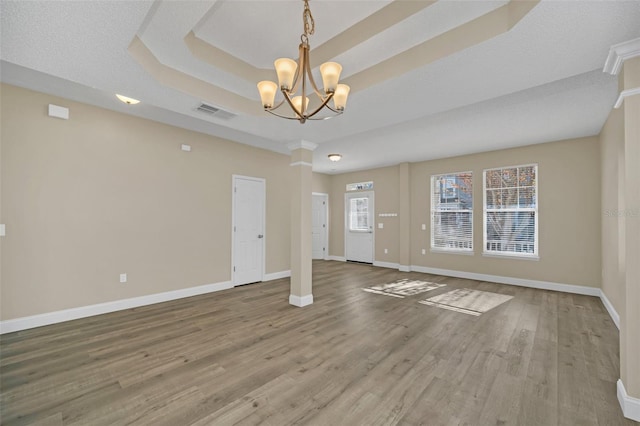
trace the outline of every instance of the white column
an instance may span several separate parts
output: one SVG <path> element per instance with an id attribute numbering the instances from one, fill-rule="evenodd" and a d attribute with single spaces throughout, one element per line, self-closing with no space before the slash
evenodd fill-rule
<path id="1" fill-rule="evenodd" d="M 292 184 L 291 207 L 291 279 L 289 303 L 299 307 L 307 306 L 313 303 L 312 284 L 312 163 L 313 151 L 318 145 L 307 141 L 301 141 L 288 145 L 291 152 L 291 164 L 290 162 Z"/>

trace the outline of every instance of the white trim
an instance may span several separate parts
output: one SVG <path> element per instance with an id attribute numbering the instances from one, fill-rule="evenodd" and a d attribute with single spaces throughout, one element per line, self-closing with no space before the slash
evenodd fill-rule
<path id="1" fill-rule="evenodd" d="M 313 295 L 311 294 L 303 296 L 298 296 L 291 294 L 290 294 L 289 298 L 289 302 L 290 304 L 298 307 L 302 307 L 307 306 L 313 304 Z"/>
<path id="2" fill-rule="evenodd" d="M 609 300 L 603 291 L 600 288 L 600 294 L 599 296 L 605 308 L 609 314 L 612 320 L 618 329 L 620 329 L 620 317 L 613 305 Z"/>
<path id="3" fill-rule="evenodd" d="M 264 274 L 263 281 L 270 281 L 285 278 L 287 278 L 291 276 L 291 272 L 290 270 L 286 270 L 284 271 L 276 272 L 272 273 Z"/>
<path id="4" fill-rule="evenodd" d="M 529 260 L 536 261 L 540 259 L 538 255 L 532 255 L 518 254 L 516 253 L 510 254 L 510 252 L 482 252 L 482 257 L 489 257 L 509 259 Z"/>
<path id="5" fill-rule="evenodd" d="M 232 282 L 228 281 L 217 283 L 159 293 L 97 304 L 41 314 L 2 321 L 0 321 L 0 334 L 8 333 L 88 317 L 143 306 L 175 300 L 188 297 L 225 290 L 233 288 Z"/>
<path id="6" fill-rule="evenodd" d="M 298 149 L 305 149 L 310 151 L 314 151 L 318 146 L 318 144 L 309 141 L 303 140 L 301 140 L 296 142 L 292 142 L 287 145 L 287 147 L 290 151 L 294 151 Z"/>
<path id="7" fill-rule="evenodd" d="M 451 254 L 460 255 L 473 256 L 475 255 L 475 251 L 473 249 L 471 250 L 449 249 L 435 248 L 431 248 L 430 251 L 431 253 L 444 254 Z"/>
<path id="8" fill-rule="evenodd" d="M 290 166 L 299 166 L 299 165 L 312 167 L 314 165 L 311 163 L 302 161 L 298 161 L 296 162 L 290 163 Z"/>
<path id="9" fill-rule="evenodd" d="M 620 93 L 618 98 L 614 106 L 614 109 L 617 109 L 621 107 L 623 102 L 626 98 L 631 96 L 640 94 L 640 87 L 624 90 Z"/>
<path id="10" fill-rule="evenodd" d="M 411 272 L 411 266 L 407 265 L 399 265 L 398 268 L 399 271 L 402 272 Z"/>
<path id="11" fill-rule="evenodd" d="M 518 278 L 491 275 L 476 273 L 435 268 L 412 265 L 410 270 L 424 273 L 462 278 L 474 280 L 492 282 L 548 290 L 600 297 L 600 288 L 558 283 Z"/>
<path id="12" fill-rule="evenodd" d="M 328 260 L 335 261 L 346 262 L 346 257 L 342 256 L 338 256 L 330 255 L 328 256 Z"/>
<path id="13" fill-rule="evenodd" d="M 397 263 L 388 262 L 376 261 L 374 259 L 373 264 L 373 266 L 386 268 L 395 269 L 399 269 L 399 264 Z"/>
<path id="14" fill-rule="evenodd" d="M 251 181 L 262 182 L 263 186 L 263 201 L 262 224 L 263 237 L 262 240 L 262 260 L 261 258 L 262 267 L 261 276 L 259 281 L 263 281 L 266 273 L 266 242 L 267 238 L 266 219 L 266 206 L 267 202 L 266 195 L 266 179 L 241 175 L 232 174 L 232 186 L 231 190 L 232 196 L 232 212 L 231 235 L 231 264 L 230 268 L 231 282 L 235 285 L 235 273 L 234 269 L 235 263 L 235 233 L 234 229 L 236 225 L 235 222 L 235 208 L 236 198 L 235 193 L 236 179 L 253 180 Z"/>
<path id="15" fill-rule="evenodd" d="M 618 379 L 617 384 L 617 396 L 624 416 L 632 420 L 640 422 L 640 399 L 632 397 L 628 395 L 621 379 Z"/>
<path id="16" fill-rule="evenodd" d="M 636 38 L 628 41 L 611 46 L 610 50 L 603 69 L 603 72 L 616 75 L 620 72 L 624 61 L 640 55 L 640 38 Z"/>

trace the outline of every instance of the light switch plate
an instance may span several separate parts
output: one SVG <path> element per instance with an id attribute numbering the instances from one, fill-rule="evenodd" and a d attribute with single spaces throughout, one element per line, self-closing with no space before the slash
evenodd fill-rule
<path id="1" fill-rule="evenodd" d="M 422 224 L 422 230 L 426 230 L 426 224 Z"/>
<path id="2" fill-rule="evenodd" d="M 0 236 L 4 236 L 6 235 L 6 231 L 5 224 L 0 224 Z"/>
<path id="3" fill-rule="evenodd" d="M 378 227 L 379 229 L 383 229 L 384 225 L 383 223 L 378 223 Z"/>
<path id="4" fill-rule="evenodd" d="M 126 273 L 122 273 L 121 275 L 120 273 L 120 283 L 126 283 L 127 281 L 127 275 Z"/>

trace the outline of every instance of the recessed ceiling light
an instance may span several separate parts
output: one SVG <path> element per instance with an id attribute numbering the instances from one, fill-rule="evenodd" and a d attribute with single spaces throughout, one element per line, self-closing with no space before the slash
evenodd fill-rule
<path id="1" fill-rule="evenodd" d="M 335 162 L 340 161 L 340 160 L 342 156 L 339 154 L 329 154 L 328 157 L 331 161 Z"/>
<path id="2" fill-rule="evenodd" d="M 128 97 L 118 94 L 116 94 L 116 97 L 121 101 L 124 103 L 131 105 L 134 105 L 139 103 L 140 102 L 139 100 Z"/>

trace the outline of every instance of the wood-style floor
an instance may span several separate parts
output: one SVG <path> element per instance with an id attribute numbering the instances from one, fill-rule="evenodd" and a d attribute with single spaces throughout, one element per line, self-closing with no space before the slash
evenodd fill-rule
<path id="1" fill-rule="evenodd" d="M 314 304 L 301 309 L 288 305 L 289 279 L 284 279 L 5 335 L 1 337 L 1 416 L 3 425 L 213 425 L 260 424 L 279 426 L 294 424 L 325 425 L 496 425 L 613 425 L 636 424 L 623 418 L 617 401 L 615 382 L 619 376 L 618 332 L 598 298 L 371 267 L 366 265 L 314 260 Z M 458 288 L 467 288 L 515 296 L 510 300 L 478 317 L 425 305 L 417 301 Z M 413 297 L 399 298 L 365 292 L 360 288 L 404 278 L 416 278 L 448 285 Z"/>

